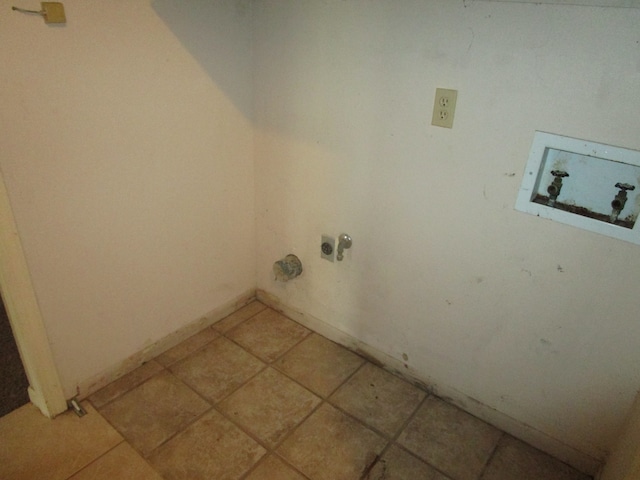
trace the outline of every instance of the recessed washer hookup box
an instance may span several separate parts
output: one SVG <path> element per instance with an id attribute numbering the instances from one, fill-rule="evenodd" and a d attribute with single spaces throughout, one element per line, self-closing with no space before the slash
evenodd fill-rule
<path id="1" fill-rule="evenodd" d="M 640 151 L 633 150 L 542 132 L 536 131 L 516 203 L 516 210 L 634 243 L 640 245 L 640 224 L 637 220 L 640 213 Z"/>

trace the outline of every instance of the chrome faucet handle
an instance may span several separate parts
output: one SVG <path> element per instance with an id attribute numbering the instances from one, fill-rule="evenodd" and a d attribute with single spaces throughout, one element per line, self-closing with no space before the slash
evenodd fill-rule
<path id="1" fill-rule="evenodd" d="M 635 186 L 630 184 L 618 182 L 618 183 L 615 184 L 615 187 L 625 191 L 629 190 L 632 191 L 635 189 Z"/>
<path id="2" fill-rule="evenodd" d="M 339 261 L 342 261 L 344 257 L 343 258 L 343 253 L 344 249 L 349 249 L 352 245 L 352 238 L 347 234 L 341 234 L 338 239 L 337 257 L 335 258 Z"/>
<path id="3" fill-rule="evenodd" d="M 619 190 L 614 199 L 611 203 L 612 211 L 610 218 L 610 223 L 615 223 L 617 220 L 621 212 L 624 208 L 627 201 L 627 190 L 634 190 L 635 186 L 630 184 L 618 182 L 614 186 L 619 189 Z"/>
<path id="4" fill-rule="evenodd" d="M 549 193 L 549 199 L 547 205 L 551 207 L 555 207 L 556 200 L 559 195 L 563 185 L 563 177 L 569 177 L 569 173 L 565 171 L 561 170 L 553 170 L 549 173 L 554 176 L 554 178 L 547 188 L 547 192 Z"/>

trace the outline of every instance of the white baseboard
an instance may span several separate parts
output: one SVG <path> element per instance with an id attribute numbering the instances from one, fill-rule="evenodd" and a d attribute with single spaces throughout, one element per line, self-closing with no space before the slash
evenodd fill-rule
<path id="1" fill-rule="evenodd" d="M 212 325 L 255 299 L 255 290 L 252 289 L 227 302 L 174 332 L 166 336 L 101 373 L 80 382 L 77 386 L 77 394 L 80 399 L 85 398 L 98 390 L 156 357 L 160 354 L 185 340 L 191 336 Z"/>
<path id="2" fill-rule="evenodd" d="M 317 318 L 292 308 L 281 302 L 279 298 L 263 290 L 256 290 L 257 299 L 277 311 L 325 337 L 361 355 L 376 364 L 473 415 L 519 439 L 561 460 L 588 475 L 597 475 L 602 465 L 601 461 L 515 419 L 481 403 L 450 386 L 434 381 L 422 373 L 416 372 L 400 360 L 392 357 L 325 322 Z"/>

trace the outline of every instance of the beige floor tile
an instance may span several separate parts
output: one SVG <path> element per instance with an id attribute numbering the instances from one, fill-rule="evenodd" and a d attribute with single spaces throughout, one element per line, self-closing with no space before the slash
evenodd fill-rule
<path id="1" fill-rule="evenodd" d="M 528 445 L 506 434 L 499 443 L 495 453 L 481 479 L 484 480 L 587 480 L 592 478 L 577 471 L 571 467 Z"/>
<path id="2" fill-rule="evenodd" d="M 208 343 L 217 338 L 219 334 L 211 328 L 206 328 L 172 348 L 166 351 L 154 359 L 158 362 L 158 363 L 166 367 L 167 367 L 179 360 L 196 351 Z"/>
<path id="3" fill-rule="evenodd" d="M 425 392 L 376 366 L 368 362 L 330 397 L 331 402 L 372 427 L 391 437 L 395 435 L 408 419 L 426 396 Z"/>
<path id="4" fill-rule="evenodd" d="M 480 474 L 502 434 L 499 430 L 447 403 L 434 397 L 428 397 L 411 421 L 403 431 L 398 440 L 400 444 L 455 480 L 476 480 Z"/>
<path id="5" fill-rule="evenodd" d="M 312 480 L 360 480 L 383 449 L 386 443 L 385 439 L 329 404 L 324 404 L 286 439 L 276 451 L 289 462 Z"/>
<path id="6" fill-rule="evenodd" d="M 38 409 L 30 403 L 0 418 L 0 478 L 15 480 L 32 480 L 36 479 L 65 480 L 123 441 L 121 437 L 90 404 L 84 402 L 83 406 L 88 413 L 81 418 L 69 411 L 51 420 L 42 415 Z"/>
<path id="7" fill-rule="evenodd" d="M 271 449 L 320 404 L 321 399 L 271 367 L 259 374 L 219 404 L 218 408 L 224 412 L 237 423 L 250 432 Z"/>
<path id="8" fill-rule="evenodd" d="M 327 397 L 364 363 L 364 359 L 342 347 L 315 333 L 308 337 L 275 363 L 275 367 L 288 375 L 322 397 Z"/>
<path id="9" fill-rule="evenodd" d="M 253 376 L 265 368 L 265 364 L 226 338 L 220 337 L 193 354 L 178 362 L 170 367 L 172 372 L 199 393 L 212 402 L 218 402 L 231 393 Z"/>
<path id="10" fill-rule="evenodd" d="M 164 369 L 163 367 L 155 361 L 149 361 L 138 368 L 116 380 L 95 393 L 89 396 L 89 400 L 95 408 L 100 408 L 116 398 L 120 396 L 139 385 Z"/>
<path id="11" fill-rule="evenodd" d="M 254 301 L 241 308 L 232 314 L 226 317 L 213 325 L 214 329 L 219 332 L 224 333 L 230 330 L 241 323 L 267 308 L 265 305 L 258 301 Z"/>
<path id="12" fill-rule="evenodd" d="M 150 461 L 166 480 L 202 480 L 206 479 L 227 480 L 236 480 L 247 471 L 266 453 L 265 449 L 216 411 L 212 410 L 192 425 L 155 451 L 150 457 Z"/>
<path id="13" fill-rule="evenodd" d="M 246 480 L 304 480 L 307 478 L 289 466 L 275 455 L 270 455 L 260 463 L 245 479 Z"/>
<path id="14" fill-rule="evenodd" d="M 448 478 L 424 462 L 398 447 L 393 445 L 374 466 L 369 473 L 363 480 L 449 480 Z"/>
<path id="15" fill-rule="evenodd" d="M 100 411 L 105 418 L 138 450 L 145 456 L 149 455 L 154 449 L 191 423 L 200 415 L 212 407 L 207 402 L 167 371 L 163 371 L 137 387 L 104 407 Z"/>
<path id="16" fill-rule="evenodd" d="M 267 362 L 272 362 L 285 353 L 311 332 L 304 327 L 271 309 L 266 309 L 246 321 L 227 333 L 227 336 L 261 359 Z"/>
<path id="17" fill-rule="evenodd" d="M 113 449 L 70 478 L 70 480 L 162 480 L 161 476 L 125 441 Z"/>

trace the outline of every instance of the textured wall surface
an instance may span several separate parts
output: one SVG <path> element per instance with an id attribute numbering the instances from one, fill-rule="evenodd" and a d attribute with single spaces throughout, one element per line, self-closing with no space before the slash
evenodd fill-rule
<path id="1" fill-rule="evenodd" d="M 251 120 L 251 16 L 232 2 L 220 2 L 198 9 L 200 3 L 131 1 L 105 5 L 99 1 L 64 1 L 67 19 L 65 26 L 47 26 L 40 17 L 10 11 L 10 2 L 2 0 L 0 22 L 0 105 L 0 163 L 65 394 L 75 396 L 76 384 L 109 368 L 202 315 L 254 288 L 254 200 Z M 209 64 L 201 64 L 173 31 L 181 22 L 205 13 L 210 17 L 206 28 L 199 29 L 200 43 L 188 47 L 206 53 Z M 212 65 L 224 71 L 225 84 L 216 84 L 209 72 Z M 242 96 L 225 91 L 229 84 L 243 91 Z M 164 16 L 179 23 L 175 25 L 163 21 Z"/>
<path id="2" fill-rule="evenodd" d="M 514 204 L 534 132 L 539 130 L 640 150 L 637 128 L 640 73 L 640 10 L 495 2 L 407 1 L 291 2 L 276 0 L 255 3 L 255 80 L 258 270 L 258 286 L 292 308 L 320 319 L 401 361 L 433 384 L 451 388 L 598 459 L 604 456 L 630 407 L 640 381 L 640 325 L 637 321 L 640 297 L 636 294 L 640 264 L 637 246 L 514 211 Z M 453 130 L 430 126 L 435 87 L 459 90 Z M 291 251 L 305 264 L 305 275 L 285 285 L 273 282 L 270 260 Z M 354 241 L 342 264 L 320 260 L 319 243 L 323 232 L 336 236 L 346 231 Z"/>
<path id="3" fill-rule="evenodd" d="M 47 27 L 40 18 L 10 11 L 10 2 L 0 0 L 0 62 L 0 164 L 65 393 L 75 394 L 75 386 L 255 287 L 392 357 L 435 386 L 457 391 L 596 459 L 603 459 L 630 409 L 640 381 L 640 341 L 637 246 L 517 212 L 513 207 L 534 131 L 539 130 L 640 150 L 636 118 L 640 107 L 640 10 L 461 0 L 366 0 L 299 2 L 291 0 L 145 1 L 117 2 L 108 8 L 94 1 L 66 1 L 67 25 Z M 459 90 L 453 130 L 430 126 L 435 87 Z M 354 239 L 342 263 L 320 260 L 319 236 L 344 232 Z M 275 282 L 272 263 L 290 252 L 301 258 L 305 273 L 291 282 Z"/>

